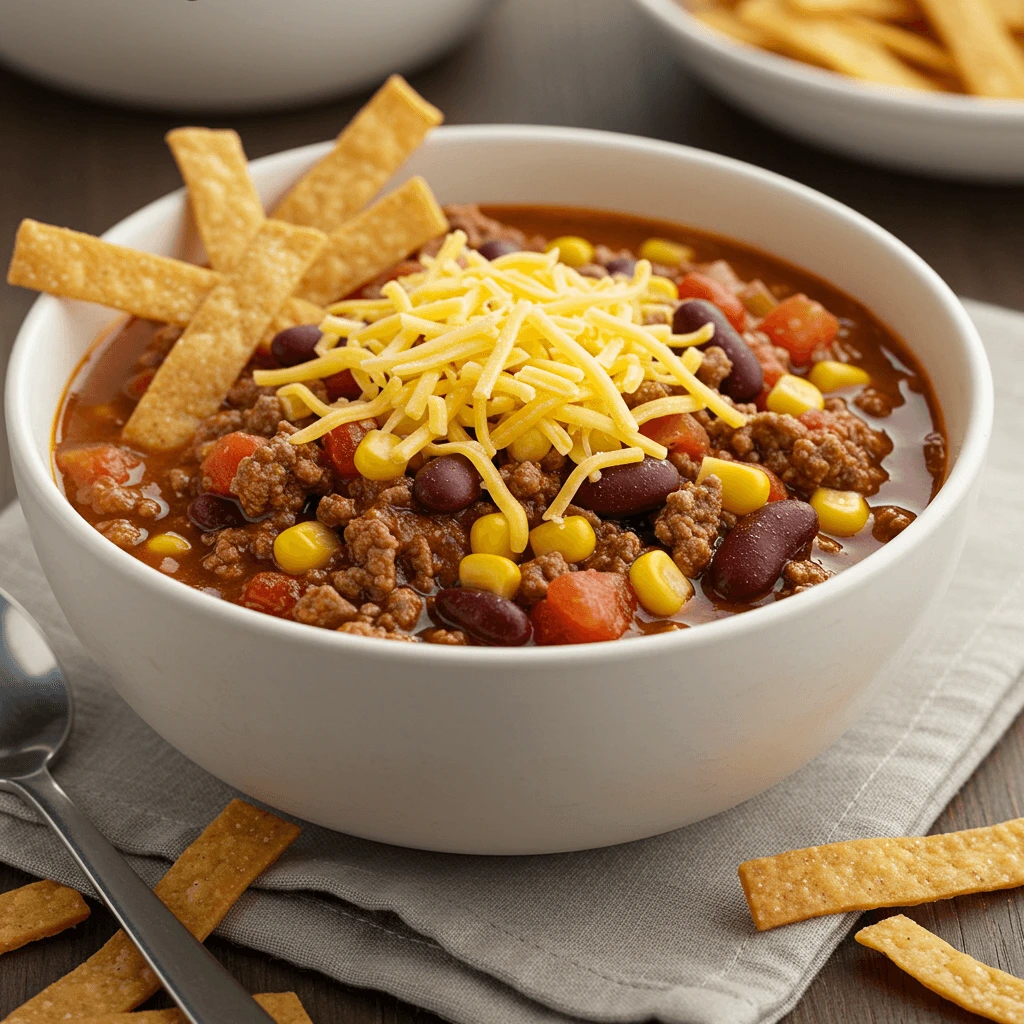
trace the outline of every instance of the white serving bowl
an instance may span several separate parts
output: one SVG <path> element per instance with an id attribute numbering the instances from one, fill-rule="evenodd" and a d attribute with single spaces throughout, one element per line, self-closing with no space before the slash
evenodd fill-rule
<path id="1" fill-rule="evenodd" d="M 991 100 L 953 94 L 927 93 L 870 85 L 775 54 L 737 43 L 704 25 L 684 9 L 678 0 L 633 0 L 653 20 L 690 69 L 716 91 L 752 115 L 802 139 L 870 162 L 938 176 L 997 182 L 1024 182 L 1024 101 Z"/>
<path id="2" fill-rule="evenodd" d="M 314 101 L 374 85 L 391 72 L 408 70 L 428 62 L 463 35 L 486 9 L 490 0 L 303 0 L 200 0 L 191 4 L 176 0 L 30 0 L 5 4 L 0 39 L 0 62 L 61 88 L 124 105 L 200 111 L 264 110 Z"/>
<path id="3" fill-rule="evenodd" d="M 815 271 L 862 300 L 906 339 L 931 375 L 948 423 L 952 470 L 939 495 L 912 526 L 882 549 L 822 586 L 782 602 L 685 631 L 600 644 L 541 648 L 453 648 L 352 637 L 262 615 L 178 584 L 114 546 L 78 516 L 55 485 L 50 464 L 51 429 L 65 382 L 111 314 L 106 310 L 42 296 L 20 330 L 7 375 L 7 419 L 17 485 L 34 543 L 52 588 L 75 631 L 125 699 L 161 735 L 208 771 L 265 802 L 332 828 L 395 844 L 472 853 L 543 853 L 591 847 L 651 836 L 721 811 L 771 786 L 827 747 L 859 716 L 879 678 L 947 585 L 961 548 L 992 418 L 991 380 L 981 342 L 959 301 L 919 257 L 872 222 L 818 193 L 752 166 L 676 145 L 599 132 L 559 128 L 481 126 L 438 129 L 402 173 L 426 175 L 441 200 L 575 204 L 667 218 L 744 240 Z M 109 240 L 162 253 L 182 252 L 185 199 L 180 191 L 152 203 L 107 232 Z M 269 204 L 327 148 L 320 144 L 256 161 L 251 169 Z"/>

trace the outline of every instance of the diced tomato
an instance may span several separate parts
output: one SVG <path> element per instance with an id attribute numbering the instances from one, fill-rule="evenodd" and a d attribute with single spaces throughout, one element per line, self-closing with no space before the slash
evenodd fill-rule
<path id="1" fill-rule="evenodd" d="M 773 342 L 789 352 L 794 365 L 802 366 L 810 364 L 815 348 L 829 344 L 835 337 L 839 328 L 839 320 L 819 303 L 803 294 L 797 294 L 783 301 L 762 321 L 760 328 Z"/>
<path id="2" fill-rule="evenodd" d="M 242 461 L 268 442 L 265 438 L 238 431 L 228 434 L 216 440 L 200 467 L 205 490 L 228 497 L 231 493 L 230 486 Z"/>
<path id="3" fill-rule="evenodd" d="M 355 381 L 351 371 L 346 369 L 324 379 L 323 382 L 327 390 L 329 400 L 334 401 L 339 398 L 355 399 L 360 397 L 362 390 Z"/>
<path id="4" fill-rule="evenodd" d="M 783 375 L 789 372 L 789 367 L 779 358 L 772 343 L 753 333 L 744 338 L 761 365 L 764 377 L 765 393 L 773 387 Z"/>
<path id="5" fill-rule="evenodd" d="M 58 469 L 78 487 L 88 486 L 101 478 L 108 478 L 119 484 L 127 483 L 131 475 L 131 471 L 142 463 L 141 458 L 132 452 L 111 444 L 98 444 L 59 450 L 56 457 Z"/>
<path id="6" fill-rule="evenodd" d="M 325 451 L 337 475 L 342 479 L 355 479 L 360 475 L 354 463 L 354 454 L 362 439 L 368 432 L 377 428 L 377 423 L 373 418 L 338 426 L 324 436 Z"/>
<path id="7" fill-rule="evenodd" d="M 750 464 L 760 470 L 769 478 L 770 484 L 770 489 L 767 503 L 789 499 L 789 494 L 788 489 L 781 479 L 772 471 L 760 464 Z"/>
<path id="8" fill-rule="evenodd" d="M 640 426 L 641 433 L 672 451 L 684 453 L 697 462 L 710 452 L 710 440 L 706 430 L 691 414 L 684 413 L 669 415 L 650 420 Z"/>
<path id="9" fill-rule="evenodd" d="M 699 272 L 689 272 L 678 285 L 679 298 L 683 299 L 690 298 L 699 298 L 707 300 L 719 307 L 736 330 L 742 332 L 746 329 L 747 315 L 742 302 L 737 295 L 726 288 L 715 279 Z"/>
<path id="10" fill-rule="evenodd" d="M 260 572 L 247 581 L 239 603 L 248 608 L 280 617 L 287 615 L 298 601 L 301 593 L 301 586 L 298 580 L 283 574 L 274 572 Z"/>
<path id="11" fill-rule="evenodd" d="M 588 643 L 617 639 L 628 629 L 636 609 L 636 597 L 626 577 L 618 573 L 588 570 L 562 575 L 551 581 L 545 599 L 535 604 L 531 612 L 535 642 L 541 645 Z"/>

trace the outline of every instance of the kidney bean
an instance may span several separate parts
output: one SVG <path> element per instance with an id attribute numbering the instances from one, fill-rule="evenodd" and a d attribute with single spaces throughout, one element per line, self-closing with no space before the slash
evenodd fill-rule
<path id="1" fill-rule="evenodd" d="M 802 501 L 790 499 L 770 503 L 743 517 L 725 538 L 715 553 L 706 577 L 707 584 L 719 596 L 730 601 L 745 603 L 761 598 L 774 587 L 786 563 L 808 547 L 818 532 L 818 516 L 810 505 Z"/>
<path id="2" fill-rule="evenodd" d="M 277 333 L 271 342 L 271 352 L 281 367 L 286 367 L 296 365 L 316 358 L 315 347 L 321 337 L 321 331 L 316 324 L 306 324 L 288 328 Z"/>
<path id="3" fill-rule="evenodd" d="M 243 525 L 246 521 L 238 505 L 232 500 L 208 492 L 199 495 L 188 505 L 187 514 L 191 522 L 204 533 L 228 527 L 237 527 Z"/>
<path id="4" fill-rule="evenodd" d="M 702 299 L 691 299 L 679 304 L 673 318 L 673 332 L 681 334 L 696 331 L 708 323 L 714 324 L 715 330 L 713 338 L 708 344 L 721 347 L 732 363 L 732 371 L 719 387 L 720 392 L 737 402 L 751 402 L 761 391 L 764 384 L 763 368 L 753 352 L 720 309 L 710 301 Z"/>
<path id="5" fill-rule="evenodd" d="M 623 256 L 610 259 L 605 265 L 605 269 L 611 274 L 621 274 L 629 277 L 633 277 L 637 263 L 637 259 L 631 256 Z"/>
<path id="6" fill-rule="evenodd" d="M 504 239 L 491 239 L 484 242 L 479 246 L 478 251 L 486 260 L 494 260 L 505 255 L 520 251 L 520 247 L 508 240 Z"/>
<path id="7" fill-rule="evenodd" d="M 454 587 L 442 590 L 436 594 L 434 608 L 436 613 L 446 625 L 462 630 L 481 643 L 492 646 L 521 646 L 529 640 L 531 635 L 530 620 L 522 608 L 513 602 L 487 591 Z"/>
<path id="8" fill-rule="evenodd" d="M 679 488 L 680 481 L 677 469 L 668 461 L 645 457 L 641 462 L 611 467 L 602 470 L 601 478 L 596 484 L 587 479 L 578 489 L 573 499 L 574 504 L 601 515 L 617 518 L 649 512 L 663 505 L 668 495 Z"/>
<path id="9" fill-rule="evenodd" d="M 481 496 L 480 475 L 464 455 L 447 455 L 433 459 L 422 466 L 416 474 L 412 492 L 420 505 L 432 512 L 453 513 L 466 509 Z"/>

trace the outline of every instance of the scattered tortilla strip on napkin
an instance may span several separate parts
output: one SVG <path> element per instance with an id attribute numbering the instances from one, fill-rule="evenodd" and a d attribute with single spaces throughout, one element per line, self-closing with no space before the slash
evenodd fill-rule
<path id="1" fill-rule="evenodd" d="M 34 941 L 55 935 L 86 920 L 90 914 L 90 909 L 78 892 L 52 881 L 43 880 L 0 894 L 0 953 L 12 951 Z"/>
<path id="2" fill-rule="evenodd" d="M 282 993 L 256 994 L 253 998 L 274 1020 L 278 1024 L 313 1024 L 297 995 L 290 992 Z M 177 1008 L 129 1013 L 114 1013 L 74 1018 L 74 1024 L 187 1024 L 184 1016 Z"/>
<path id="3" fill-rule="evenodd" d="M 234 800 L 183 853 L 155 888 L 156 894 L 200 942 L 206 939 L 250 884 L 286 850 L 300 833 L 297 826 L 239 800 Z M 156 993 L 161 985 L 123 931 L 119 931 L 89 960 L 9 1014 L 2 1024 L 57 1024 L 73 1017 L 128 1012 Z"/>

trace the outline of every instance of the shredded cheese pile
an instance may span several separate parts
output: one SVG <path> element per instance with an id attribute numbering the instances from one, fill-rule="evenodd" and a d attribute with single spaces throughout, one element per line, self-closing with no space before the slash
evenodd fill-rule
<path id="1" fill-rule="evenodd" d="M 673 308 L 647 260 L 638 261 L 633 278 L 590 278 L 559 262 L 559 252 L 515 252 L 490 261 L 466 246 L 466 234 L 458 230 L 448 235 L 435 258 L 421 258 L 425 270 L 387 282 L 379 299 L 344 300 L 328 307 L 315 360 L 287 368 L 254 372 L 256 384 L 275 387 L 295 419 L 312 412 L 319 418 L 289 438 L 295 444 L 309 442 L 342 425 L 371 418 L 383 421 L 381 431 L 403 438 L 392 450 L 395 463 L 405 464 L 415 455 L 463 454 L 474 464 L 493 500 L 509 521 L 512 550 L 525 550 L 529 529 L 524 509 L 506 488 L 492 458 L 533 429 L 577 464 L 543 517 L 558 523 L 584 479 L 599 480 L 602 468 L 667 456 L 666 448 L 640 433 L 640 425 L 659 417 L 707 408 L 734 428 L 744 425 L 745 415 L 694 376 L 703 354 L 695 347 L 713 338 L 713 324 L 687 335 L 673 335 L 669 323 L 643 323 L 659 310 L 669 322 Z M 363 392 L 359 400 L 323 403 L 306 384 L 348 369 Z M 684 392 L 629 408 L 622 396 L 634 393 L 644 381 L 656 381 Z"/>

